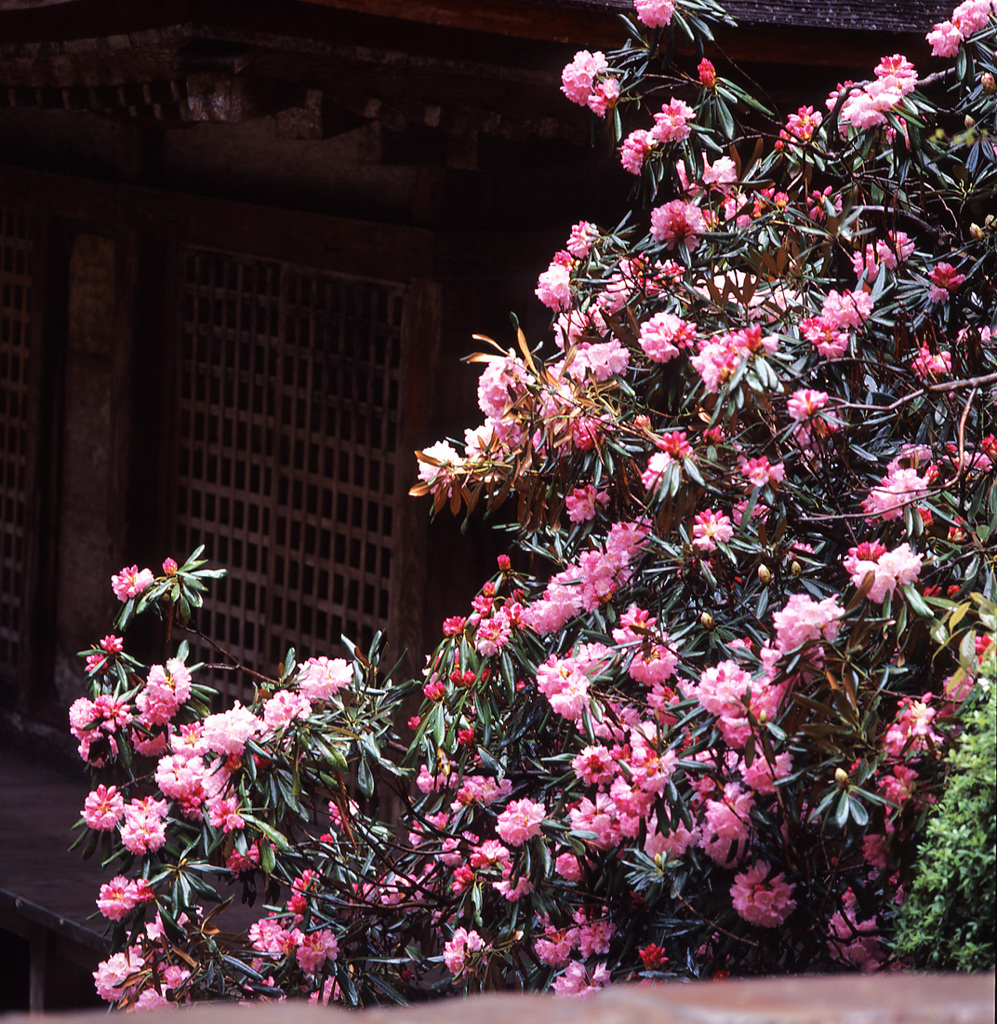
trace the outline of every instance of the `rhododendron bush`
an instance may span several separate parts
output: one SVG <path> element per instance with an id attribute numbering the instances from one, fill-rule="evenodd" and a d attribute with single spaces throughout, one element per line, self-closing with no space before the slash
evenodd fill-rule
<path id="1" fill-rule="evenodd" d="M 421 679 L 402 684 L 378 669 L 383 638 L 351 660 L 289 657 L 272 678 L 256 673 L 253 700 L 213 711 L 183 642 L 157 665 L 139 665 L 114 634 L 86 653 L 91 696 L 74 704 L 71 724 L 96 781 L 83 813 L 85 845 L 101 849 L 112 877 L 98 895 L 98 910 L 114 923 L 115 953 L 95 975 L 102 996 L 123 1005 L 148 1006 L 209 996 L 306 995 L 358 1004 L 488 988 L 548 989 L 575 995 L 621 980 L 903 966 L 891 951 L 892 926 L 914 871 L 926 813 L 946 789 L 945 753 L 994 683 L 997 367 L 995 285 L 994 4 L 970 0 L 927 37 L 937 59 L 921 70 L 900 54 L 883 57 L 868 82 L 840 84 L 824 105 L 775 120 L 701 50 L 721 12 L 710 0 L 637 0 L 626 46 L 609 54 L 581 51 L 564 70 L 563 93 L 603 122 L 636 186 L 634 212 L 617 228 L 579 222 L 536 286 L 554 321 L 551 343 L 517 334 L 511 348 L 483 339 L 478 397 L 485 423 L 418 453 L 421 484 L 436 510 L 511 509 L 510 549 L 468 608 L 448 619 Z M 174 643 L 195 627 L 206 574 L 198 555 L 157 575 L 133 566 L 114 578 L 123 629 L 135 614 L 159 613 Z M 257 898 L 258 919 L 244 935 L 228 934 L 224 900 Z M 415 690 L 423 706 L 406 722 L 401 701 Z M 394 792 L 402 816 L 385 813 Z"/>

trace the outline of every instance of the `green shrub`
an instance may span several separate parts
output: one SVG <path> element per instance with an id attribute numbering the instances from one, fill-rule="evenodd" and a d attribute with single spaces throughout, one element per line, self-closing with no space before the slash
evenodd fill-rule
<path id="1" fill-rule="evenodd" d="M 995 878 L 997 874 L 997 756 L 997 690 L 991 684 L 987 701 L 968 717 L 965 735 L 948 757 L 950 779 L 945 794 L 929 820 L 912 890 L 901 912 L 897 937 L 897 953 L 910 958 L 917 969 L 993 970 L 995 966 Z"/>

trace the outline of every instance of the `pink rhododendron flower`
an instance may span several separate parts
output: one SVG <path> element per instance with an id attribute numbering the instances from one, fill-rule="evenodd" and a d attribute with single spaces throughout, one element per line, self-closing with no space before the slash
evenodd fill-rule
<path id="1" fill-rule="evenodd" d="M 111 579 L 112 590 L 117 598 L 123 602 L 140 595 L 153 581 L 154 577 L 152 571 L 146 568 L 139 570 L 136 564 L 121 569 L 118 574 L 113 575 Z"/>
<path id="2" fill-rule="evenodd" d="M 276 692 L 273 697 L 264 702 L 263 710 L 266 729 L 271 733 L 275 732 L 285 727 L 292 721 L 307 718 L 312 712 L 311 702 L 304 695 L 285 690 Z"/>
<path id="3" fill-rule="evenodd" d="M 589 484 L 579 488 L 574 488 L 571 494 L 566 497 L 566 506 L 569 520 L 574 523 L 579 523 L 589 521 L 595 518 L 598 505 L 605 505 L 609 498 L 608 493 L 604 491 L 599 492 L 593 485 Z"/>
<path id="4" fill-rule="evenodd" d="M 870 518 L 879 518 L 885 521 L 899 519 L 907 505 L 914 504 L 929 493 L 929 482 L 926 476 L 920 476 L 914 468 L 896 466 L 889 471 L 862 502 L 862 508 Z"/>
<path id="5" fill-rule="evenodd" d="M 594 241 L 599 238 L 599 227 L 585 220 L 573 224 L 566 246 L 567 251 L 576 258 L 581 259 L 587 256 Z"/>
<path id="6" fill-rule="evenodd" d="M 237 876 L 245 872 L 250 872 L 260 864 L 260 854 L 258 844 L 254 842 L 248 846 L 245 855 L 236 848 L 233 849 L 226 861 L 226 870 Z"/>
<path id="7" fill-rule="evenodd" d="M 741 774 L 743 781 L 755 792 L 761 794 L 772 794 L 776 792 L 776 781 L 788 777 L 792 772 L 792 755 L 788 752 L 783 752 L 776 755 L 774 762 L 770 763 L 764 756 L 756 752 L 755 756 L 750 766 L 742 767 Z"/>
<path id="8" fill-rule="evenodd" d="M 191 675 L 185 665 L 177 659 L 170 659 L 166 666 L 154 665 L 150 667 L 145 687 L 139 693 L 136 698 L 136 704 L 140 712 L 142 724 L 147 725 L 165 724 L 171 721 L 181 706 L 189 699 L 191 692 Z"/>
<path id="9" fill-rule="evenodd" d="M 165 836 L 167 805 L 166 800 L 155 800 L 152 796 L 139 800 L 133 800 L 124 807 L 124 820 L 120 832 L 122 844 L 133 854 L 142 854 L 160 849 L 165 844 Z"/>
<path id="10" fill-rule="evenodd" d="M 353 670 L 348 662 L 340 658 L 330 659 L 325 657 L 309 658 L 299 669 L 296 678 L 298 689 L 302 696 L 313 703 L 330 699 L 344 688 L 350 686 L 353 681 Z"/>
<path id="11" fill-rule="evenodd" d="M 635 6 L 635 12 L 639 20 L 651 28 L 659 28 L 668 26 L 674 14 L 675 5 L 674 0 L 634 0 Z"/>
<path id="12" fill-rule="evenodd" d="M 763 861 L 758 861 L 746 871 L 736 875 L 730 891 L 734 908 L 745 921 L 763 927 L 772 928 L 782 924 L 797 905 L 791 897 L 795 886 L 786 882 L 783 873 L 771 875 L 771 866 Z"/>
<path id="13" fill-rule="evenodd" d="M 554 866 L 556 871 L 559 876 L 567 881 L 579 881 L 582 876 L 581 866 L 579 862 L 578 857 L 571 853 L 566 852 L 561 854 L 556 858 Z"/>
<path id="14" fill-rule="evenodd" d="M 887 596 L 893 594 L 898 584 L 910 584 L 917 580 L 921 567 L 922 557 L 913 553 L 907 542 L 888 552 L 881 544 L 864 543 L 850 549 L 843 563 L 855 587 L 861 587 L 868 573 L 873 575 L 873 581 L 867 596 L 870 601 L 881 604 Z"/>
<path id="15" fill-rule="evenodd" d="M 570 279 L 571 257 L 568 253 L 556 255 L 547 270 L 540 275 L 535 293 L 542 303 L 549 308 L 556 311 L 569 309 L 571 302 L 571 284 Z"/>
<path id="16" fill-rule="evenodd" d="M 733 528 L 730 518 L 722 512 L 718 514 L 711 510 L 706 510 L 696 515 L 693 530 L 693 546 L 702 552 L 706 553 L 716 550 L 718 544 L 728 542 L 733 536 Z"/>
<path id="17" fill-rule="evenodd" d="M 107 787 L 103 784 L 98 784 L 96 788 L 87 796 L 82 813 L 85 822 L 91 829 L 107 831 L 113 829 L 124 815 L 124 800 L 114 785 Z"/>
<path id="18" fill-rule="evenodd" d="M 597 964 L 589 973 L 583 963 L 572 961 L 563 974 L 553 980 L 551 987 L 558 996 L 569 996 L 582 997 L 592 995 L 610 982 L 610 976 L 605 964 Z"/>
<path id="19" fill-rule="evenodd" d="M 680 351 L 693 345 L 695 341 L 696 325 L 683 320 L 674 314 L 663 312 L 654 315 L 642 324 L 638 340 L 641 348 L 648 357 L 657 363 L 667 363 L 679 355 Z"/>
<path id="20" fill-rule="evenodd" d="M 702 177 L 703 185 L 715 186 L 722 193 L 729 191 L 725 186 L 732 184 L 737 181 L 737 172 L 735 163 L 728 157 L 721 157 L 711 164 L 705 154 L 703 160 L 704 164 Z"/>
<path id="21" fill-rule="evenodd" d="M 147 879 L 131 880 L 121 875 L 113 877 L 108 883 L 101 885 L 96 903 L 101 914 L 109 920 L 118 921 L 122 920 L 141 903 L 155 900 L 155 893 Z"/>
<path id="22" fill-rule="evenodd" d="M 932 56 L 949 57 L 956 56 L 964 39 L 963 35 L 951 21 L 945 21 L 934 25 L 932 30 L 925 36 L 926 40 L 932 47 Z"/>
<path id="23" fill-rule="evenodd" d="M 871 294 L 861 290 L 841 292 L 831 289 L 822 302 L 821 316 L 831 319 L 838 327 L 860 328 L 871 314 L 874 302 Z"/>
<path id="24" fill-rule="evenodd" d="M 931 727 L 938 710 L 929 706 L 934 695 L 926 693 L 920 701 L 910 697 L 903 698 L 894 721 L 888 728 L 884 738 L 884 748 L 892 757 L 899 757 L 907 750 L 918 752 L 944 743 L 944 738 Z"/>
<path id="25" fill-rule="evenodd" d="M 919 775 L 915 769 L 907 765 L 898 764 L 893 767 L 892 772 L 882 777 L 879 783 L 879 788 L 885 798 L 898 806 L 902 806 L 913 797 Z"/>
<path id="26" fill-rule="evenodd" d="M 264 953 L 274 954 L 280 956 L 286 955 L 294 951 L 303 937 L 302 933 L 297 929 L 286 929 L 278 917 L 267 917 L 253 923 L 249 928 L 248 935 L 252 948 Z"/>
<path id="27" fill-rule="evenodd" d="M 500 780 L 490 777 L 475 775 L 465 775 L 456 791 L 452 807 L 454 812 L 472 804 L 487 806 L 508 796 L 512 790 L 512 782 L 507 779 Z M 455 775 L 450 785 L 457 786 L 457 779 Z"/>
<path id="28" fill-rule="evenodd" d="M 776 646 L 780 652 L 786 653 L 809 641 L 833 640 L 836 636 L 844 610 L 833 596 L 817 601 L 806 595 L 791 595 L 783 609 L 774 613 L 773 621 L 777 631 Z"/>
<path id="29" fill-rule="evenodd" d="M 926 344 L 922 344 L 917 355 L 911 363 L 911 368 L 922 380 L 929 381 L 951 374 L 952 364 L 952 358 L 949 350 L 933 354 Z"/>
<path id="30" fill-rule="evenodd" d="M 587 105 L 595 87 L 596 78 L 608 70 L 608 62 L 604 54 L 599 51 L 592 53 L 586 50 L 581 50 L 576 53 L 572 61 L 562 69 L 562 83 L 561 90 L 570 101 L 583 106 Z"/>
<path id="31" fill-rule="evenodd" d="M 858 903 L 853 891 L 849 887 L 842 898 L 842 910 L 836 912 L 829 920 L 830 934 L 833 940 L 831 944 L 832 955 L 841 962 L 866 972 L 875 971 L 883 960 L 883 951 L 878 938 L 878 926 L 874 917 L 866 920 L 858 920 Z"/>
<path id="32" fill-rule="evenodd" d="M 799 389 L 792 394 L 787 403 L 787 411 L 791 418 L 801 422 L 811 418 L 826 405 L 829 397 L 827 393 L 813 389 Z"/>
<path id="33" fill-rule="evenodd" d="M 595 83 L 587 101 L 587 107 L 600 117 L 605 117 L 608 111 L 616 105 L 620 92 L 619 80 L 612 77 L 606 77 Z"/>
<path id="34" fill-rule="evenodd" d="M 675 199 L 651 211 L 651 235 L 656 241 L 664 242 L 667 248 L 672 249 L 682 243 L 691 252 L 697 247 L 700 235 L 707 230 L 707 223 L 699 207 L 680 199 Z"/>
<path id="35" fill-rule="evenodd" d="M 930 301 L 936 303 L 947 301 L 951 292 L 953 292 L 965 281 L 966 275 L 957 271 L 953 265 L 947 262 L 940 262 L 933 269 L 930 275 L 931 284 L 928 294 Z"/>
<path id="36" fill-rule="evenodd" d="M 247 740 L 263 731 L 263 724 L 249 708 L 245 709 L 237 699 L 232 709 L 221 713 L 211 715 L 203 719 L 201 741 L 206 749 L 227 756 L 236 756 L 241 757 Z"/>
<path id="37" fill-rule="evenodd" d="M 748 459 L 741 456 L 739 460 L 739 470 L 749 481 L 754 487 L 762 487 L 768 485 L 776 485 L 782 482 L 785 476 L 785 464 L 782 462 L 771 464 L 766 456 Z"/>
<path id="38" fill-rule="evenodd" d="M 890 230 L 887 240 L 880 239 L 873 243 L 867 243 L 863 253 L 856 252 L 852 256 L 852 263 L 856 274 L 860 276 L 865 273 L 867 282 L 872 283 L 877 279 L 880 267 L 885 266 L 890 269 L 895 269 L 899 263 L 905 262 L 914 253 L 915 243 L 903 232 L 895 232 Z"/>
<path id="39" fill-rule="evenodd" d="M 308 973 L 314 973 L 320 969 L 327 960 L 337 960 L 339 953 L 338 942 L 333 932 L 329 929 L 319 929 L 303 936 L 300 940 L 295 951 L 295 957 L 301 969 Z"/>
<path id="40" fill-rule="evenodd" d="M 683 101 L 673 98 L 654 115 L 655 126 L 650 132 L 650 137 L 655 141 L 663 143 L 670 143 L 684 140 L 690 135 L 691 129 L 688 123 L 694 116 L 694 110 Z"/>
<path id="41" fill-rule="evenodd" d="M 620 159 L 623 166 L 628 172 L 634 175 L 639 175 L 646 157 L 653 150 L 654 140 L 648 130 L 638 129 L 630 133 L 622 143 L 620 151 Z"/>
<path id="42" fill-rule="evenodd" d="M 776 150 L 783 150 L 787 144 L 805 144 L 811 140 L 816 129 L 822 124 L 823 116 L 820 112 L 815 112 L 812 106 L 799 107 L 797 112 L 789 115 L 784 126 L 780 131 L 779 138 L 775 144 Z"/>
<path id="43" fill-rule="evenodd" d="M 707 799 L 704 804 L 705 812 L 699 845 L 710 858 L 722 866 L 731 866 L 743 857 L 746 850 L 751 831 L 750 822 L 750 812 L 754 805 L 754 794 L 735 783 L 727 783 L 720 799 Z"/>
<path id="44" fill-rule="evenodd" d="M 461 455 L 446 441 L 439 441 L 417 453 L 419 478 L 434 491 L 440 486 L 448 483 L 462 464 Z"/>
<path id="45" fill-rule="evenodd" d="M 453 974 L 458 976 L 466 970 L 472 958 L 477 955 L 485 955 L 490 948 L 477 931 L 459 927 L 454 930 L 452 938 L 444 944 L 443 960 L 448 970 Z"/>
<path id="46" fill-rule="evenodd" d="M 116 1002 L 125 996 L 128 987 L 126 983 L 130 977 L 142 969 L 145 963 L 138 946 L 131 946 L 126 951 L 115 954 L 99 964 L 93 975 L 98 996 L 108 1002 Z"/>
<path id="47" fill-rule="evenodd" d="M 526 798 L 511 801 L 505 810 L 499 814 L 496 823 L 496 831 L 501 838 L 512 846 L 521 846 L 530 839 L 540 834 L 540 826 L 546 815 L 546 808 L 542 802 L 536 802 Z"/>

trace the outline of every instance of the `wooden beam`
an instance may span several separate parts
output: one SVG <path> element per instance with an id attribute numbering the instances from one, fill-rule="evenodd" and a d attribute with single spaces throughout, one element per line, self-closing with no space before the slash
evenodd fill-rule
<path id="1" fill-rule="evenodd" d="M 287 261 L 299 265 L 349 272 L 360 277 L 407 283 L 416 273 L 431 275 L 434 258 L 432 233 L 424 229 L 382 224 L 217 199 L 130 185 L 111 185 L 90 180 L 0 165 L 0 190 L 17 196 L 22 206 L 89 223 L 115 224 L 123 220 L 153 238 Z"/>
<path id="2" fill-rule="evenodd" d="M 464 0 L 302 0 L 306 3 L 390 18 L 502 35 L 564 43 L 585 44 L 604 47 L 620 45 L 626 36 L 617 16 L 618 11 L 589 5 L 572 9 L 529 0 L 480 0 L 472 5 Z"/>

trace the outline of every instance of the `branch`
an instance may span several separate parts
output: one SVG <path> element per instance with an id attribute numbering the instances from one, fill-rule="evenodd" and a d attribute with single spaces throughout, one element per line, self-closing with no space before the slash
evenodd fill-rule
<path id="1" fill-rule="evenodd" d="M 930 393 L 942 393 L 969 387 L 974 388 L 974 395 L 980 385 L 997 382 L 997 372 L 990 374 L 926 386 L 899 399 L 888 405 L 879 405 L 855 403 L 842 401 L 836 408 L 842 408 L 883 412 L 892 411 L 909 402 Z"/>

